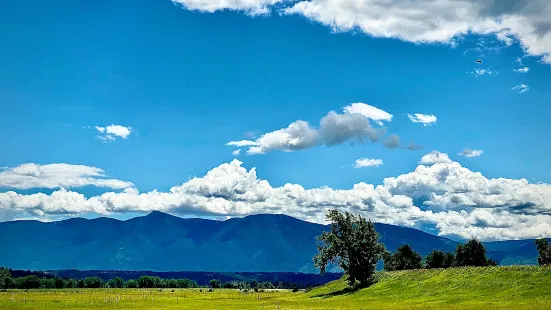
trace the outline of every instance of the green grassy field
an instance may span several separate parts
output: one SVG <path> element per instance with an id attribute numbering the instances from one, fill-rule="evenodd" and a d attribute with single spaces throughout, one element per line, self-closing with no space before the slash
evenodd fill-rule
<path id="1" fill-rule="evenodd" d="M 486 268 L 462 268 L 443 270 L 422 270 L 381 273 L 379 282 L 370 287 L 355 291 L 348 289 L 344 280 L 335 281 L 309 292 L 283 292 L 243 293 L 236 290 L 216 290 L 212 292 L 201 292 L 197 289 L 165 289 L 161 292 L 155 289 L 79 289 L 51 290 L 10 290 L 0 293 L 0 309 L 206 309 L 551 309 L 551 268 L 529 267 L 488 267 Z"/>

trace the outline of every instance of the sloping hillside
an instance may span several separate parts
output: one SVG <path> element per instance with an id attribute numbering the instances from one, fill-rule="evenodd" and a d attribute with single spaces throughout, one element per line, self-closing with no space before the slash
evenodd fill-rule
<path id="1" fill-rule="evenodd" d="M 381 273 L 379 282 L 370 287 L 355 291 L 348 289 L 344 279 L 334 281 L 322 287 L 313 290 L 306 295 L 311 299 L 317 299 L 330 309 L 333 304 L 336 310 L 344 305 L 349 309 L 364 309 L 368 306 L 372 309 L 395 309 L 399 308 L 444 309 L 464 308 L 473 309 L 551 309 L 551 268 L 543 268 L 532 266 L 511 266 L 503 267 L 452 268 L 445 270 L 422 270 Z"/>

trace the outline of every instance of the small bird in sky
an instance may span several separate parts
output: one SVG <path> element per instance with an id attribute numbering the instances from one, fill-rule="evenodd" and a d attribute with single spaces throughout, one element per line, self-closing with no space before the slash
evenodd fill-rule
<path id="1" fill-rule="evenodd" d="M 477 65 L 478 64 L 481 64 L 483 62 L 480 60 L 476 60 Z"/>

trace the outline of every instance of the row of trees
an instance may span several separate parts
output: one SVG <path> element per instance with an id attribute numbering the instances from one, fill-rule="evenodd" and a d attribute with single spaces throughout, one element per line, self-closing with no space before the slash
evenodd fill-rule
<path id="1" fill-rule="evenodd" d="M 345 271 L 349 285 L 354 286 L 365 286 L 373 283 L 376 267 L 379 261 L 383 259 L 385 271 L 428 268 L 443 268 L 469 266 L 496 266 L 498 263 L 486 257 L 486 249 L 480 241 L 472 239 L 465 244 L 459 244 L 456 248 L 454 253 L 448 253 L 438 250 L 434 250 L 423 259 L 420 254 L 415 251 L 408 245 L 402 245 L 393 253 L 386 250 L 383 244 L 379 243 L 379 237 L 372 222 L 359 215 L 355 215 L 348 212 L 342 213 L 336 210 L 330 210 L 326 215 L 326 219 L 331 222 L 330 231 L 322 233 L 318 238 L 318 252 L 314 257 L 314 265 L 323 274 L 329 264 L 337 265 Z M 546 239 L 540 239 L 535 242 L 539 253 L 538 261 L 541 266 L 551 264 L 551 247 Z"/>
<path id="2" fill-rule="evenodd" d="M 12 278 L 9 269 L 1 267 L 0 270 L 0 289 L 41 289 L 84 288 L 195 288 L 200 287 L 196 281 L 188 279 L 165 279 L 155 276 L 142 276 L 137 279 L 131 279 L 126 281 L 120 277 L 116 277 L 109 280 L 105 281 L 98 277 L 87 277 L 83 279 L 63 278 L 57 277 L 51 278 L 32 275 L 22 277 Z M 252 281 L 248 282 L 244 281 L 234 281 L 222 282 L 217 279 L 212 279 L 209 283 L 208 287 L 213 288 L 226 288 L 247 290 L 250 289 L 259 290 L 281 288 L 290 289 L 309 288 L 301 284 L 285 282 L 280 282 L 276 284 L 268 281 L 262 282 Z"/>
<path id="3" fill-rule="evenodd" d="M 486 250 L 483 244 L 479 241 L 475 239 L 471 239 L 465 244 L 459 244 L 454 253 L 445 252 L 440 250 L 434 250 L 426 256 L 424 261 L 420 254 L 415 251 L 407 244 L 399 246 L 394 253 L 387 252 L 383 253 L 384 269 L 388 271 L 427 268 L 427 269 L 436 268 L 444 268 L 468 266 L 497 266 L 497 262 L 486 257 Z"/>
<path id="4" fill-rule="evenodd" d="M 23 277 L 12 278 L 8 269 L 4 268 L 0 268 L 0 289 L 10 288 L 21 289 L 35 289 L 42 288 L 46 289 L 55 288 L 59 289 L 66 288 L 194 288 L 199 286 L 195 281 L 187 279 L 162 279 L 158 277 L 148 276 L 143 276 L 137 279 L 131 279 L 126 281 L 122 278 L 118 277 L 105 281 L 98 277 L 89 277 L 82 279 L 65 279 L 57 277 L 55 278 L 42 278 L 35 275 L 31 275 Z"/>

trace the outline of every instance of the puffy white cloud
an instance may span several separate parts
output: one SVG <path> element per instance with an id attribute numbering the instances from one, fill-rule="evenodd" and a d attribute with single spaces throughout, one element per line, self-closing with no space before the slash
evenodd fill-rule
<path id="1" fill-rule="evenodd" d="M 452 162 L 448 155 L 449 154 L 438 152 L 440 151 L 433 150 L 432 152 L 423 156 L 420 161 L 420 164 L 429 165 L 435 164 L 438 163 L 450 163 Z"/>
<path id="2" fill-rule="evenodd" d="M 511 88 L 513 90 L 518 90 L 519 92 L 519 94 L 521 94 L 529 90 L 530 88 L 525 84 L 520 84 L 518 85 L 517 85 Z"/>
<path id="3" fill-rule="evenodd" d="M 475 150 L 467 148 L 468 149 L 464 149 L 462 152 L 458 153 L 458 155 L 468 157 L 478 157 L 482 155 L 483 153 L 483 151 L 481 150 Z"/>
<path id="4" fill-rule="evenodd" d="M 322 137 L 324 143 L 329 146 L 340 144 L 349 141 L 355 141 L 362 142 L 366 140 L 369 140 L 374 142 L 378 140 L 378 134 L 371 126 L 367 118 L 359 114 L 339 114 L 331 110 L 326 116 L 321 119 L 320 124 L 320 130 Z"/>
<path id="5" fill-rule="evenodd" d="M 31 163 L 26 163 L 0 172 L 0 187 L 21 189 L 42 188 L 65 188 L 89 186 L 105 187 L 119 189 L 133 186 L 132 182 L 127 182 L 115 179 L 106 178 L 105 171 L 99 168 L 82 165 L 74 165 L 62 163 L 42 165 Z"/>
<path id="6" fill-rule="evenodd" d="M 105 142 L 110 142 L 115 140 L 118 138 L 126 139 L 132 132 L 132 128 L 120 125 L 111 124 L 105 127 L 97 126 L 93 127 L 98 131 L 99 135 L 97 137 L 101 140 Z"/>
<path id="7" fill-rule="evenodd" d="M 308 122 L 300 120 L 291 123 L 288 127 L 263 134 L 255 140 L 249 140 L 231 141 L 225 144 L 228 146 L 241 147 L 248 147 L 247 154 L 251 155 L 256 154 L 262 154 L 273 151 L 293 151 L 311 148 L 323 144 L 328 146 L 332 146 L 348 142 L 378 141 L 379 136 L 384 130 L 380 129 L 376 130 L 371 127 L 370 120 L 380 122 L 383 120 L 389 120 L 393 117 L 384 111 L 362 103 L 355 103 L 344 108 L 345 113 L 341 114 L 331 111 L 320 120 L 319 128 L 311 127 Z"/>
<path id="8" fill-rule="evenodd" d="M 293 151 L 310 148 L 318 144 L 319 142 L 319 132 L 313 128 L 306 122 L 301 120 L 299 120 L 292 123 L 286 128 L 267 133 L 258 138 L 255 142 L 255 144 L 249 144 L 251 145 L 247 151 L 248 154 L 264 154 L 264 153 L 276 150 L 287 151 Z"/>
<path id="9" fill-rule="evenodd" d="M 383 161 L 380 159 L 376 159 L 360 158 L 355 161 L 354 168 L 374 167 L 378 167 L 382 165 L 383 165 Z"/>
<path id="10" fill-rule="evenodd" d="M 426 114 L 416 113 L 412 115 L 411 114 L 407 114 L 408 117 L 412 122 L 417 123 L 421 123 L 425 126 L 429 126 L 437 121 L 437 117 L 436 116 L 431 114 Z"/>
<path id="11" fill-rule="evenodd" d="M 551 4 L 548 0 L 500 1 L 486 0 L 482 1 L 466 0 L 420 0 L 416 1 L 398 0 L 313 0 L 297 2 L 283 11 L 289 14 L 299 14 L 328 26 L 337 31 L 359 30 L 374 37 L 394 38 L 417 43 L 442 43 L 455 44 L 456 39 L 469 33 L 483 35 L 493 34 L 509 46 L 513 42 L 513 38 L 518 40 L 528 54 L 542 57 L 546 62 L 551 63 L 551 31 L 548 18 L 551 14 Z"/>
<path id="12" fill-rule="evenodd" d="M 530 70 L 529 69 L 528 67 L 523 67 L 518 69 L 514 69 L 512 70 L 518 73 L 526 73 Z"/>
<path id="13" fill-rule="evenodd" d="M 251 15 L 266 14 L 273 10 L 285 14 L 297 14 L 330 27 L 334 31 L 360 31 L 374 37 L 393 38 L 416 43 L 442 43 L 455 46 L 462 37 L 469 34 L 484 35 L 493 35 L 508 47 L 517 41 L 524 49 L 526 54 L 541 57 L 546 63 L 551 63 L 551 29 L 549 21 L 551 14 L 551 2 L 543 0 L 498 1 L 494 0 L 419 0 L 415 1 L 403 0 L 315 0 L 293 1 L 269 0 L 240 0 L 232 1 L 210 0 L 172 0 L 187 9 L 204 12 L 214 12 L 222 10 L 243 11 Z"/>
<path id="14" fill-rule="evenodd" d="M 493 71 L 489 69 L 477 69 L 475 68 L 473 72 L 470 72 L 477 77 L 479 76 L 486 75 L 498 74 L 498 72 L 497 71 Z"/>
<path id="15" fill-rule="evenodd" d="M 454 162 L 437 163 L 431 166 L 421 165 L 409 173 L 385 179 L 382 184 L 377 186 L 361 182 L 346 190 L 339 190 L 326 187 L 307 189 L 297 184 L 286 184 L 280 187 L 273 187 L 265 180 L 259 179 L 254 168 L 248 170 L 242 167 L 242 162 L 235 160 L 211 169 L 204 177 L 196 177 L 165 192 L 153 191 L 141 193 L 136 188 L 128 188 L 121 192 L 110 192 L 87 198 L 78 193 L 61 189 L 49 195 L 39 193 L 24 195 L 12 191 L 0 193 L 0 213 L 9 214 L 8 218 L 23 213 L 41 218 L 53 215 L 74 214 L 89 212 L 106 215 L 124 212 L 145 212 L 156 210 L 178 213 L 235 216 L 262 213 L 282 213 L 313 222 L 324 223 L 324 212 L 331 208 L 359 213 L 378 222 L 415 227 L 433 227 L 443 236 L 476 237 L 487 240 L 551 237 L 551 184 L 530 184 L 524 179 L 517 180 L 501 178 L 489 179 Z"/>
<path id="16" fill-rule="evenodd" d="M 370 105 L 363 103 L 359 102 L 357 103 L 353 103 L 343 109 L 345 113 L 350 114 L 359 114 L 367 118 L 376 122 L 381 126 L 383 121 L 390 122 L 392 119 L 393 115 L 385 111 Z"/>

